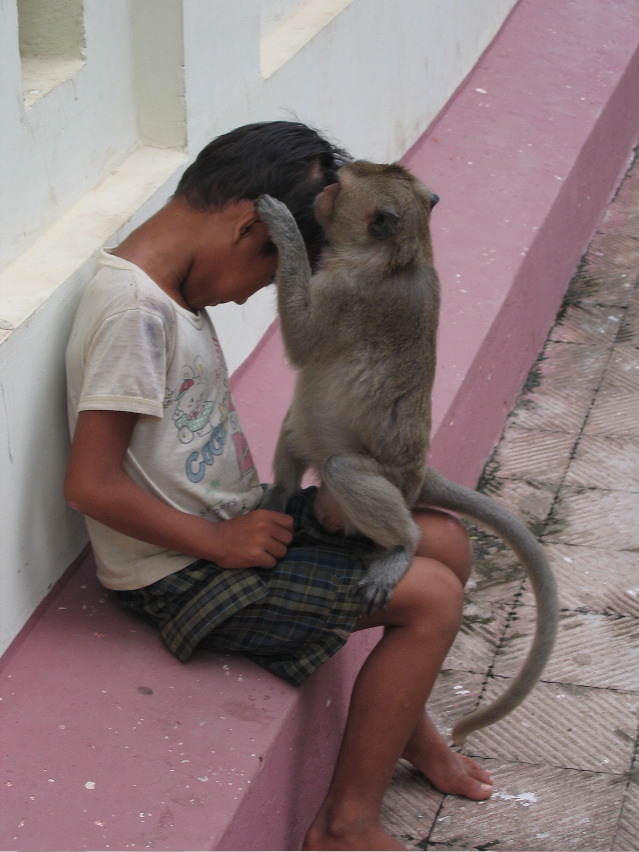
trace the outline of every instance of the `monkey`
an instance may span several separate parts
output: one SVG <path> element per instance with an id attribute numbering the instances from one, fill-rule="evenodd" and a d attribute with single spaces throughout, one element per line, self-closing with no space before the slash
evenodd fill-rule
<path id="1" fill-rule="evenodd" d="M 555 580 L 540 544 L 523 524 L 488 496 L 450 481 L 426 463 L 431 431 L 431 396 L 436 364 L 436 340 L 440 302 L 439 279 L 434 264 L 430 230 L 430 213 L 438 198 L 400 163 L 376 164 L 358 159 L 341 166 L 337 183 L 329 185 L 316 198 L 314 212 L 327 238 L 316 269 L 313 273 L 297 226 L 286 205 L 265 194 L 256 200 L 256 212 L 268 228 L 279 255 L 276 275 L 278 311 L 286 356 L 297 372 L 293 398 L 282 425 L 274 456 L 274 483 L 267 489 L 262 506 L 284 512 L 288 497 L 299 488 L 304 472 L 311 467 L 319 476 L 324 515 L 317 518 L 326 526 L 363 536 L 375 544 L 366 555 L 366 572 L 358 587 L 369 612 L 388 605 L 394 586 L 408 568 L 419 538 L 419 530 L 411 514 L 412 507 L 432 506 L 450 510 L 487 527 L 506 541 L 528 572 L 538 608 L 535 635 L 526 661 L 508 689 L 491 704 L 458 720 L 452 731 L 452 742 L 460 747 L 471 732 L 494 723 L 518 706 L 538 681 L 552 650 L 557 632 L 558 608 Z"/>

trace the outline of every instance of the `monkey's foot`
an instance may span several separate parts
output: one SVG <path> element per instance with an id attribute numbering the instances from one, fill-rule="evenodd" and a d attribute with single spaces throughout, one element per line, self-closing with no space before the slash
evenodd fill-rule
<path id="1" fill-rule="evenodd" d="M 489 772 L 471 758 L 452 750 L 437 730 L 428 715 L 424 713 L 403 753 L 402 757 L 409 762 L 426 777 L 437 790 L 445 794 L 462 796 L 473 800 L 480 801 L 489 798 L 493 791 L 493 783 Z"/>
<path id="2" fill-rule="evenodd" d="M 369 566 L 364 576 L 358 584 L 357 591 L 367 603 L 367 614 L 371 615 L 378 609 L 386 609 L 390 601 L 395 587 L 407 569 L 410 563 L 410 556 L 405 547 L 395 547 L 381 554 L 374 555 L 369 561 Z"/>
<path id="3" fill-rule="evenodd" d="M 363 598 L 366 603 L 366 614 L 371 616 L 379 609 L 383 610 L 387 608 L 391 600 L 393 589 L 392 585 L 377 583 L 367 583 L 365 579 L 358 584 L 356 589 L 357 593 Z"/>

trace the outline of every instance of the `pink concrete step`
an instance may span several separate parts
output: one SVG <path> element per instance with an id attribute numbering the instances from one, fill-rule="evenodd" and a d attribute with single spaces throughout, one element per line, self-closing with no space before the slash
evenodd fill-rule
<path id="1" fill-rule="evenodd" d="M 90 555 L 68 573 L 0 662 L 0 849 L 295 849 L 328 781 L 353 677 L 375 636 L 359 636 L 297 691 L 244 660 L 203 653 L 185 666 L 172 659 L 149 628 L 121 610 L 94 580 Z M 473 483 L 499 434 L 506 411 L 543 342 L 574 268 L 627 164 L 639 131 L 639 8 L 634 0 L 580 0 L 521 0 L 497 38 L 432 127 L 404 159 L 443 198 L 433 216 L 434 244 L 444 292 L 432 457 L 437 466 L 460 481 Z M 273 448 L 292 385 L 275 327 L 232 380 L 236 402 L 263 478 L 268 479 Z"/>
<path id="2" fill-rule="evenodd" d="M 299 691 L 243 658 L 203 652 L 185 666 L 163 649 L 154 630 L 117 606 L 112 597 L 97 584 L 90 554 L 48 598 L 46 608 L 3 658 L 1 671 L 0 848 L 49 850 L 168 849 L 282 849 L 299 841 L 321 788 L 328 782 L 358 655 L 341 651 Z"/>

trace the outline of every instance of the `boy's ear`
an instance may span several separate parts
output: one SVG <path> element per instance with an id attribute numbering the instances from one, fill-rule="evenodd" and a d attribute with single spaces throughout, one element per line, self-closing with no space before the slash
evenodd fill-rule
<path id="1" fill-rule="evenodd" d="M 235 203 L 237 206 L 233 232 L 234 240 L 238 241 L 251 232 L 254 225 L 261 221 L 255 210 L 253 202 L 248 200 L 243 200 Z"/>

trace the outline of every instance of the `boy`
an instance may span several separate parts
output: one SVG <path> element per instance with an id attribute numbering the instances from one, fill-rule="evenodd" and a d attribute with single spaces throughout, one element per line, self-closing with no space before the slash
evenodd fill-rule
<path id="1" fill-rule="evenodd" d="M 423 531 L 421 546 L 386 610 L 367 617 L 361 600 L 350 593 L 364 570 L 345 537 L 322 529 L 313 510 L 317 490 L 309 489 L 292 499 L 285 514 L 260 509 L 261 489 L 228 389 L 226 367 L 206 307 L 245 299 L 273 281 L 278 256 L 252 202 L 264 192 L 284 200 L 296 217 L 312 259 L 321 251 L 322 233 L 312 214 L 313 199 L 324 186 L 334 182 L 345 156 L 308 127 L 289 121 L 244 126 L 211 142 L 186 171 L 171 201 L 114 248 L 101 254 L 95 276 L 81 300 L 67 352 L 69 411 L 73 439 L 65 484 L 67 502 L 86 515 L 101 583 L 117 592 L 121 603 L 151 621 L 176 657 L 185 662 L 198 646 L 246 655 L 296 686 L 339 648 L 353 630 L 384 625 L 384 635 L 363 666 L 355 684 L 342 745 L 328 794 L 305 839 L 305 849 L 402 849 L 378 821 L 383 796 L 399 756 L 409 759 L 439 790 L 483 800 L 492 792 L 490 776 L 473 761 L 450 750 L 424 712 L 424 703 L 460 624 L 463 587 L 470 569 L 469 542 L 461 524 L 443 512 L 421 511 L 415 516 Z"/>

